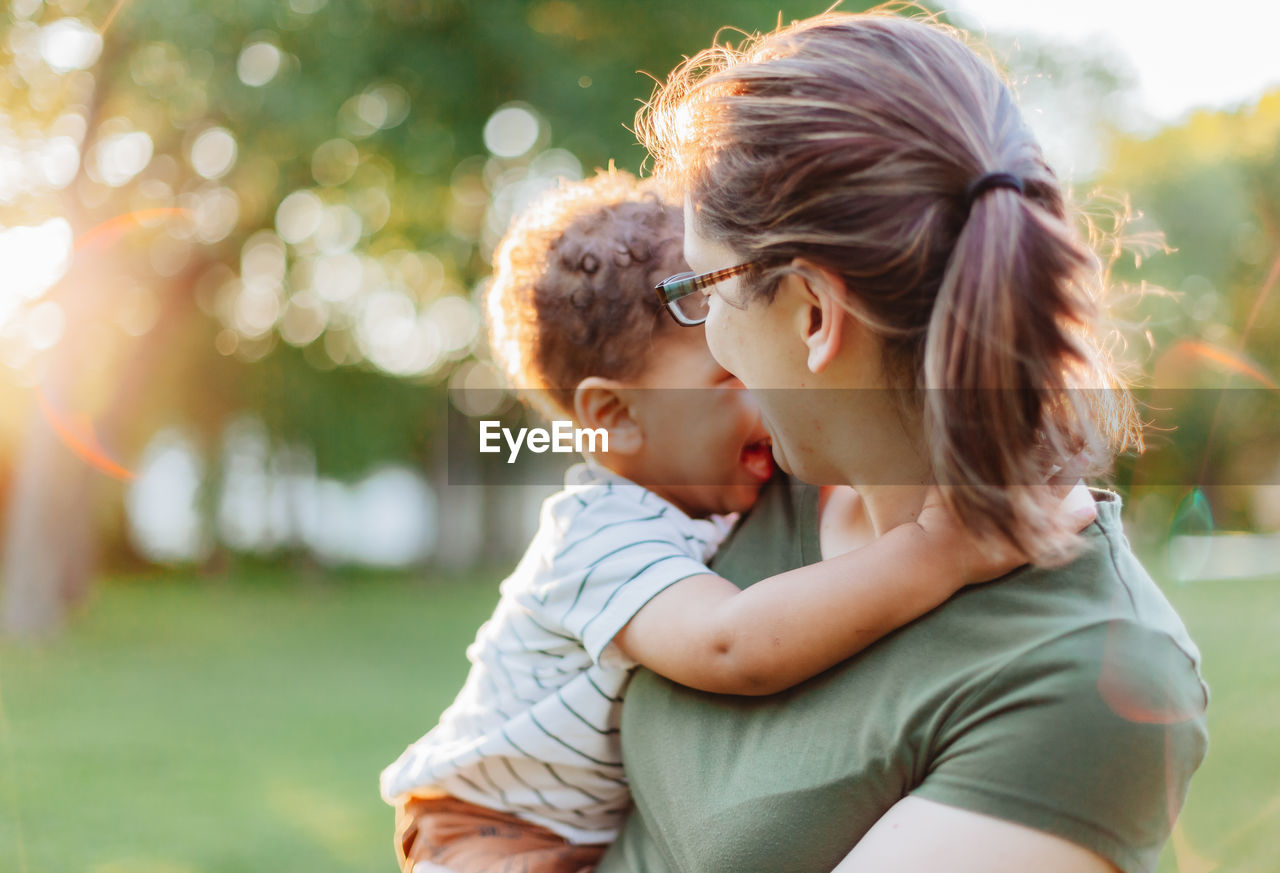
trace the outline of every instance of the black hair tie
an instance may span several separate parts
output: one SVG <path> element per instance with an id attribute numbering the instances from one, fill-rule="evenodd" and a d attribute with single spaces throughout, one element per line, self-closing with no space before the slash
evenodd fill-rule
<path id="1" fill-rule="evenodd" d="M 1019 176 L 1005 172 L 991 172 L 978 178 L 968 185 L 965 192 L 965 209 L 967 214 L 970 210 L 975 201 L 987 191 L 997 188 L 1007 188 L 1015 190 L 1020 194 L 1025 193 L 1025 186 L 1023 181 Z"/>

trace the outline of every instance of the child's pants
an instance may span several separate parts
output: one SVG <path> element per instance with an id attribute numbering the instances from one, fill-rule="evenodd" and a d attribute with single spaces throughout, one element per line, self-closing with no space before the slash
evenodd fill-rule
<path id="1" fill-rule="evenodd" d="M 606 849 L 606 845 L 575 845 L 543 827 L 526 822 L 513 815 L 481 807 L 449 796 L 427 799 L 412 799 L 397 808 L 395 846 L 402 873 L 591 873 Z"/>

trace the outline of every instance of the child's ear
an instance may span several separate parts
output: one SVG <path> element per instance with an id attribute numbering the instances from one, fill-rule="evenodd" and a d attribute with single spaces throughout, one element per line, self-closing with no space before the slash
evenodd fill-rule
<path id="1" fill-rule="evenodd" d="M 603 428 L 609 432 L 609 453 L 634 454 L 640 450 L 643 440 L 641 426 L 632 415 L 628 397 L 628 386 L 624 383 L 595 376 L 584 378 L 577 386 L 574 393 L 574 413 L 580 427 L 595 429 Z"/>
<path id="2" fill-rule="evenodd" d="M 851 317 L 843 302 L 847 293 L 843 281 L 835 273 L 806 261 L 796 260 L 793 265 L 797 270 L 787 278 L 795 282 L 804 302 L 799 315 L 801 322 L 798 326 L 808 350 L 807 366 L 814 375 L 823 371 L 838 354 L 843 342 L 846 319 Z"/>

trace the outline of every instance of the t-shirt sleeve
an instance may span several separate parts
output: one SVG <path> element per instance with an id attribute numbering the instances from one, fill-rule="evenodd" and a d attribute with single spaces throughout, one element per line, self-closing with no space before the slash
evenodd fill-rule
<path id="1" fill-rule="evenodd" d="M 1152 871 L 1184 801 L 1191 775 L 1204 758 L 1207 746 L 1205 711 L 1208 696 L 1191 656 L 1165 634 L 1126 619 L 1084 628 L 1017 658 L 958 704 L 937 733 L 933 766 L 913 795 L 1008 820 L 1060 836 L 1097 853 L 1126 873 Z"/>
<path id="2" fill-rule="evenodd" d="M 612 666 L 629 667 L 636 665 L 610 644 L 615 636 L 651 598 L 681 579 L 711 572 L 705 564 L 725 534 L 722 526 L 685 517 L 668 504 L 650 495 L 645 503 L 628 496 L 607 495 L 592 501 L 571 520 L 563 534 L 563 545 L 553 559 L 551 578 L 538 609 L 543 617 L 580 641 L 592 659 Z"/>

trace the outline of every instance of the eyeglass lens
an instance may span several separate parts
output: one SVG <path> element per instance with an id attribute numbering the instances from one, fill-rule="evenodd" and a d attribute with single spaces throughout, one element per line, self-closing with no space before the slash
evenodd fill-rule
<path id="1" fill-rule="evenodd" d="M 692 293 L 671 302 L 671 306 L 675 308 L 682 319 L 692 324 L 699 323 L 707 319 L 709 312 L 709 296 L 705 289 L 697 289 Z"/>

